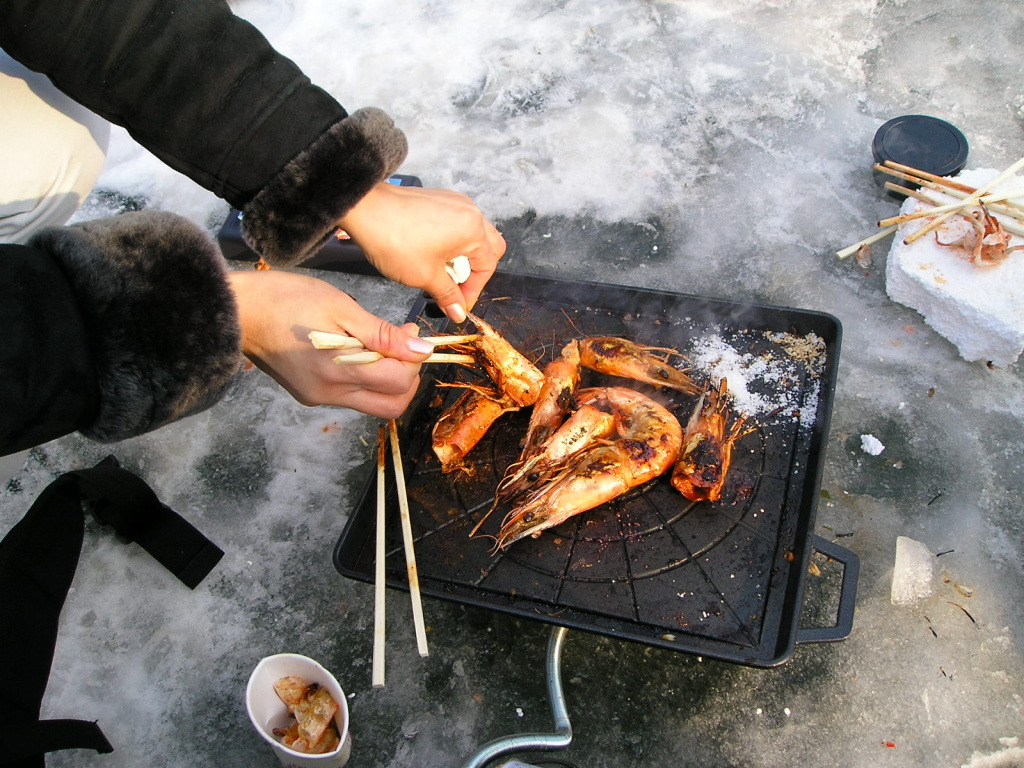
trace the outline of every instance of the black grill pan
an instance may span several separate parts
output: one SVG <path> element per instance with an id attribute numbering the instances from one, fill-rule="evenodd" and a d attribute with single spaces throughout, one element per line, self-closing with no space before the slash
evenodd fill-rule
<path id="1" fill-rule="evenodd" d="M 620 336 L 651 346 L 677 348 L 683 355 L 710 340 L 771 367 L 764 381 L 752 375 L 747 388 L 768 398 L 785 391 L 785 408 L 755 421 L 758 428 L 737 442 L 725 493 L 719 502 L 690 503 L 669 485 L 667 476 L 495 555 L 486 538 L 468 539 L 468 532 L 492 505 L 496 483 L 517 455 L 530 410 L 504 415 L 469 455 L 470 472 L 443 475 L 431 447 L 431 430 L 439 414 L 460 392 L 437 384 L 473 376 L 460 366 L 424 366 L 422 387 L 399 426 L 421 591 L 427 595 L 560 625 L 752 666 L 770 667 L 785 661 L 797 643 L 843 639 L 850 633 L 857 578 L 857 556 L 812 533 L 838 362 L 841 330 L 838 320 L 829 314 L 624 287 L 501 273 L 494 275 L 475 311 L 542 368 L 572 337 Z M 343 576 L 373 582 L 376 483 L 372 475 L 334 550 L 335 567 Z M 835 625 L 812 629 L 799 628 L 808 563 L 815 549 L 843 564 L 843 581 Z M 389 586 L 408 589 L 394 484 L 389 476 L 387 570 Z M 685 425 L 695 398 L 586 371 L 583 385 L 633 386 L 668 405 Z M 423 298 L 411 311 L 410 319 L 428 322 L 439 333 L 456 328 Z M 817 340 L 819 355 L 807 360 L 793 341 Z M 493 535 L 506 510 L 499 508 L 480 531 Z"/>

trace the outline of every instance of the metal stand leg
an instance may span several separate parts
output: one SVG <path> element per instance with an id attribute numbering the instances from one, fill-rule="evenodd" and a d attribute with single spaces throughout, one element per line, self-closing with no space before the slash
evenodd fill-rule
<path id="1" fill-rule="evenodd" d="M 563 627 L 554 627 L 549 640 L 547 654 L 548 691 L 552 715 L 555 723 L 555 733 L 551 734 L 532 733 L 504 737 L 492 741 L 483 746 L 464 764 L 463 768 L 482 768 L 502 755 L 529 750 L 552 751 L 567 748 L 572 740 L 572 730 L 567 711 L 562 687 L 560 665 L 562 645 L 568 630 Z"/>

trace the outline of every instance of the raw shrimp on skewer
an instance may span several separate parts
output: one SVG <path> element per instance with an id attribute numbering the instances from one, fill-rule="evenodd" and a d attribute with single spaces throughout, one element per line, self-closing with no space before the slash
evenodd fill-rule
<path id="1" fill-rule="evenodd" d="M 684 430 L 683 444 L 678 461 L 672 473 L 671 483 L 686 498 L 693 501 L 715 501 L 720 499 L 729 468 L 734 443 L 743 436 L 752 432 L 753 428 L 744 430 L 747 417 L 734 415 L 728 406 L 727 379 L 721 378 L 717 389 L 711 389 L 702 394 Z"/>
<path id="2" fill-rule="evenodd" d="M 496 549 L 502 549 L 527 536 L 535 536 L 577 514 L 587 511 L 619 496 L 629 489 L 647 482 L 664 473 L 677 459 L 682 443 L 682 428 L 674 415 L 662 406 L 638 392 L 623 387 L 585 389 L 576 396 L 580 405 L 591 405 L 614 415 L 615 439 L 594 440 L 589 448 L 573 454 L 550 472 L 506 517 L 496 538 Z"/>

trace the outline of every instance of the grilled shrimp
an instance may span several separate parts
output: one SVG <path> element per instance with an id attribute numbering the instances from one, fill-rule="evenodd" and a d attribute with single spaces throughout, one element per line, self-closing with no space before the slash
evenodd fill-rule
<path id="1" fill-rule="evenodd" d="M 584 450 L 573 453 L 548 471 L 547 477 L 539 479 L 536 487 L 505 518 L 496 540 L 496 549 L 503 549 L 522 538 L 532 536 L 617 497 L 629 489 L 659 476 L 671 466 L 678 456 L 682 441 L 682 427 L 670 411 L 638 392 L 621 387 L 583 389 L 576 397 L 581 406 L 591 406 L 614 416 L 615 439 L 592 440 Z"/>
<path id="2" fill-rule="evenodd" d="M 432 447 L 441 464 L 443 474 L 460 468 L 465 457 L 480 440 L 496 420 L 505 413 L 519 410 L 520 406 L 510 399 L 484 387 L 464 385 L 467 390 L 438 419 L 432 433 Z"/>
<path id="3" fill-rule="evenodd" d="M 472 342 L 455 344 L 453 348 L 473 354 L 493 382 L 494 388 L 479 385 L 457 384 L 468 389 L 438 420 L 432 432 L 432 447 L 441 464 L 443 473 L 447 473 L 462 467 L 462 461 L 501 415 L 533 404 L 540 393 L 543 382 L 543 374 L 485 321 L 473 315 L 468 314 L 481 333 Z"/>
<path id="4" fill-rule="evenodd" d="M 671 483 L 686 498 L 693 501 L 715 501 L 721 497 L 731 460 L 733 446 L 736 440 L 753 430 L 744 430 L 746 416 L 735 416 L 728 406 L 727 395 L 727 380 L 722 378 L 717 389 L 711 389 L 702 394 L 684 430 L 683 444 L 678 461 L 672 473 Z"/>
<path id="5" fill-rule="evenodd" d="M 544 379 L 542 372 L 487 323 L 469 312 L 468 316 L 477 327 L 481 335 L 473 344 L 472 348 L 481 364 L 496 384 L 500 393 L 514 401 L 518 406 L 529 406 L 534 404 L 540 394 Z"/>
<path id="6" fill-rule="evenodd" d="M 561 351 L 560 356 L 546 366 L 542 388 L 533 408 L 524 443 L 524 449 L 519 461 L 525 461 L 540 448 L 543 444 L 562 424 L 572 404 L 572 400 L 580 380 L 580 358 L 578 342 L 574 340 L 568 343 Z"/>
<path id="7" fill-rule="evenodd" d="M 543 384 L 538 399 L 534 404 L 520 456 L 508 469 L 506 477 L 499 488 L 499 498 L 503 495 L 500 490 L 504 486 L 508 485 L 526 473 L 525 467 L 540 453 L 548 439 L 561 427 L 573 404 L 573 397 L 580 381 L 579 345 L 574 339 L 562 349 L 559 357 L 554 359 L 545 367 Z"/>
<path id="8" fill-rule="evenodd" d="M 601 429 L 591 414 L 585 412 L 570 418 L 573 427 L 564 431 L 559 428 L 573 404 L 573 395 L 579 384 L 582 365 L 598 372 L 669 386 L 687 391 L 696 390 L 686 373 L 667 364 L 653 353 L 672 351 L 665 348 L 643 347 L 625 339 L 610 337 L 594 337 L 568 343 L 559 356 L 544 369 L 545 383 L 535 405 L 522 452 L 517 462 L 512 465 L 499 487 L 497 499 L 506 501 L 520 494 L 551 464 L 566 458 L 569 444 L 578 450 Z"/>
<path id="9" fill-rule="evenodd" d="M 580 341 L 580 359 L 583 366 L 599 372 L 632 379 L 654 385 L 668 387 L 694 396 L 700 391 L 684 370 L 673 367 L 655 353 L 678 354 L 674 349 L 643 346 L 626 339 L 611 337 L 592 337 Z"/>
<path id="10" fill-rule="evenodd" d="M 615 435 L 617 418 L 607 410 L 586 403 L 573 412 L 542 446 L 540 450 L 525 461 L 514 466 L 514 472 L 506 476 L 498 488 L 496 496 L 497 501 L 508 501 L 522 494 L 532 486 L 559 469 L 571 457 L 592 446 L 594 442 Z"/>

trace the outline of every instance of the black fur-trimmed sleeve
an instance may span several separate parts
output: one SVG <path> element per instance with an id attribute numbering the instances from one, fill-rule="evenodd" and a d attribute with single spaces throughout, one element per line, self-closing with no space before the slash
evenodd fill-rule
<path id="1" fill-rule="evenodd" d="M 269 263 L 276 266 L 294 265 L 312 255 L 335 230 L 338 220 L 378 183 L 385 180 L 397 170 L 407 153 L 406 139 L 387 114 L 377 108 L 365 108 L 336 123 L 272 179 L 243 209 L 242 232 L 249 245 Z"/>
<path id="2" fill-rule="evenodd" d="M 95 420 L 80 431 L 91 438 L 106 443 L 137 435 L 206 408 L 216 402 L 241 365 L 241 334 L 234 297 L 228 284 L 223 258 L 208 234 L 184 218 L 162 211 L 142 211 L 76 225 L 42 230 L 29 244 L 53 255 L 71 285 L 81 311 L 96 370 L 101 403 Z"/>

